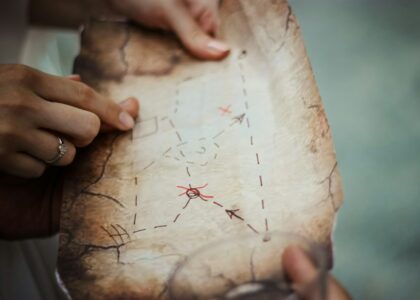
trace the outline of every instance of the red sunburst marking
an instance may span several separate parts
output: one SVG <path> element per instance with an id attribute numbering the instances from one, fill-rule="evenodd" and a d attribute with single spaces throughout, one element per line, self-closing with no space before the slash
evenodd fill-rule
<path id="1" fill-rule="evenodd" d="M 185 190 L 184 192 L 178 195 L 178 196 L 182 196 L 186 195 L 188 197 L 188 201 L 192 200 L 193 199 L 199 198 L 204 201 L 208 201 L 208 199 L 213 199 L 214 197 L 215 196 L 207 195 L 203 194 L 200 190 L 206 188 L 208 185 L 209 184 L 205 184 L 205 185 L 197 187 L 192 187 L 190 184 L 189 187 L 179 186 L 175 186 L 178 188 Z"/>

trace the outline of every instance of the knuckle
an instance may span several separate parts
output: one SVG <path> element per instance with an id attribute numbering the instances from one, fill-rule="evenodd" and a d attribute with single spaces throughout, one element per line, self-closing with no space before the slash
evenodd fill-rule
<path id="1" fill-rule="evenodd" d="M 211 20 L 215 18 L 215 13 L 213 9 L 209 7 L 205 7 L 203 10 L 202 15 L 201 17 L 206 20 Z"/>
<path id="2" fill-rule="evenodd" d="M 95 138 L 98 133 L 100 128 L 101 123 L 100 120 L 98 116 L 92 113 L 93 114 L 89 114 L 89 116 L 86 121 L 86 127 L 87 137 L 93 140 L 94 136 Z"/>
<path id="3" fill-rule="evenodd" d="M 92 142 L 99 132 L 100 127 L 101 123 L 99 117 L 93 113 L 89 113 L 85 119 L 84 123 L 83 134 L 79 143 L 79 146 L 82 147 L 86 146 Z"/>
<path id="4" fill-rule="evenodd" d="M 46 165 L 41 163 L 39 163 L 31 168 L 31 169 L 26 172 L 27 177 L 30 178 L 37 178 L 41 177 L 44 173 L 46 169 Z"/>
<path id="5" fill-rule="evenodd" d="M 0 128 L 0 140 L 1 144 L 5 145 L 9 145 L 12 143 L 16 142 L 17 139 L 20 138 L 20 134 L 19 132 L 14 125 L 9 122 L 4 123 L 6 124 L 2 124 L 2 126 Z"/>
<path id="6" fill-rule="evenodd" d="M 29 67 L 24 65 L 18 64 L 19 65 L 14 65 L 11 71 L 13 80 L 17 83 L 24 84 L 31 84 L 35 77 L 35 73 L 33 69 Z"/>
<path id="7" fill-rule="evenodd" d="M 78 84 L 77 92 L 77 96 L 80 102 L 83 107 L 91 107 L 92 105 L 93 99 L 94 101 L 95 92 L 93 89 L 86 85 L 82 83 Z"/>
<path id="8" fill-rule="evenodd" d="M 18 96 L 14 102 L 15 102 L 11 109 L 14 113 L 19 115 L 19 118 L 24 118 L 29 119 L 27 118 L 34 115 L 39 114 L 39 112 L 40 108 L 36 101 L 29 99 L 29 95 L 25 94 L 22 92 L 18 92 Z"/>
<path id="9" fill-rule="evenodd" d="M 4 101 L 2 101 L 1 108 L 4 112 L 8 113 L 11 119 L 20 120 L 28 117 L 39 112 L 39 105 L 37 105 L 37 101 L 34 101 L 31 94 L 26 90 L 22 88 L 16 88 L 8 91 L 7 94 L 7 99 Z"/>
<path id="10" fill-rule="evenodd" d="M 200 28 L 198 27 L 194 27 L 191 31 L 191 37 L 193 40 L 197 40 L 203 37 L 203 34 Z"/>
<path id="11" fill-rule="evenodd" d="M 119 118 L 117 117 L 121 110 L 120 106 L 110 100 L 103 103 L 103 113 L 106 120 L 115 120 Z"/>
<path id="12" fill-rule="evenodd" d="M 209 38 L 205 33 L 201 27 L 196 26 L 196 27 L 192 29 L 190 34 L 189 36 L 189 40 L 185 42 L 188 43 L 191 49 L 199 50 L 200 49 L 206 44 L 209 42 Z"/>

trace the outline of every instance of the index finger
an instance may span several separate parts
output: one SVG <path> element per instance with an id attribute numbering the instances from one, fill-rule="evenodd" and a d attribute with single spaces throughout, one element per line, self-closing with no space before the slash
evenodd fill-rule
<path id="1" fill-rule="evenodd" d="M 185 47 L 198 58 L 220 60 L 227 56 L 231 49 L 223 42 L 212 37 L 204 32 L 204 31 L 196 22 L 186 6 L 182 2 L 176 1 L 166 8 L 166 14 L 167 20 L 172 29 L 177 35 Z"/>
<path id="2" fill-rule="evenodd" d="M 133 115 L 133 111 L 131 115 L 115 102 L 108 98 L 103 96 L 87 85 L 83 83 L 66 78 L 42 73 L 36 80 L 35 92 L 41 97 L 52 102 L 58 102 L 76 107 L 85 110 L 89 111 L 97 115 L 103 123 L 112 127 L 122 130 L 128 130 L 134 127 L 134 119 L 138 115 L 138 106 Z"/>

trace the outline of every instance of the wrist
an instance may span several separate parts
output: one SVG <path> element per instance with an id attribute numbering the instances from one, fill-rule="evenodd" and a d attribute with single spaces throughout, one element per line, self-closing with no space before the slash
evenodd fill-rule
<path id="1" fill-rule="evenodd" d="M 0 239 L 13 240 L 43 237 L 49 236 L 56 233 L 59 228 L 62 192 L 62 178 L 59 173 L 59 169 L 50 169 L 40 178 L 32 180 L 22 180 L 10 177 L 1 176 L 0 187 Z"/>

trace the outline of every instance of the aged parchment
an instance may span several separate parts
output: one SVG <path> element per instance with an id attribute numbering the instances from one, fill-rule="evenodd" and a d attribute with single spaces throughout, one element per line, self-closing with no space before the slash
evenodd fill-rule
<path id="1" fill-rule="evenodd" d="M 58 265 L 60 276 L 74 299 L 169 299 L 173 292 L 178 299 L 203 299 L 221 297 L 235 286 L 248 282 L 271 279 L 281 273 L 280 256 L 287 242 L 269 238 L 255 240 L 254 248 L 234 247 L 223 251 L 238 253 L 236 263 L 229 264 L 222 253 L 201 260 L 202 265 L 171 281 L 175 270 L 188 256 L 209 243 L 244 235 L 278 231 L 296 233 L 329 247 L 336 212 L 342 203 L 341 185 L 330 131 L 295 17 L 286 1 L 250 0 L 228 0 L 223 2 L 221 35 L 232 47 L 231 55 L 221 62 L 206 62 L 197 60 L 188 55 L 171 35 L 147 31 L 124 23 L 94 21 L 83 31 L 81 52 L 75 63 L 76 72 L 82 75 L 83 80 L 114 99 L 122 99 L 133 95 L 141 99 L 141 116 L 131 133 L 101 136 L 93 146 L 81 153 L 66 181 Z"/>

